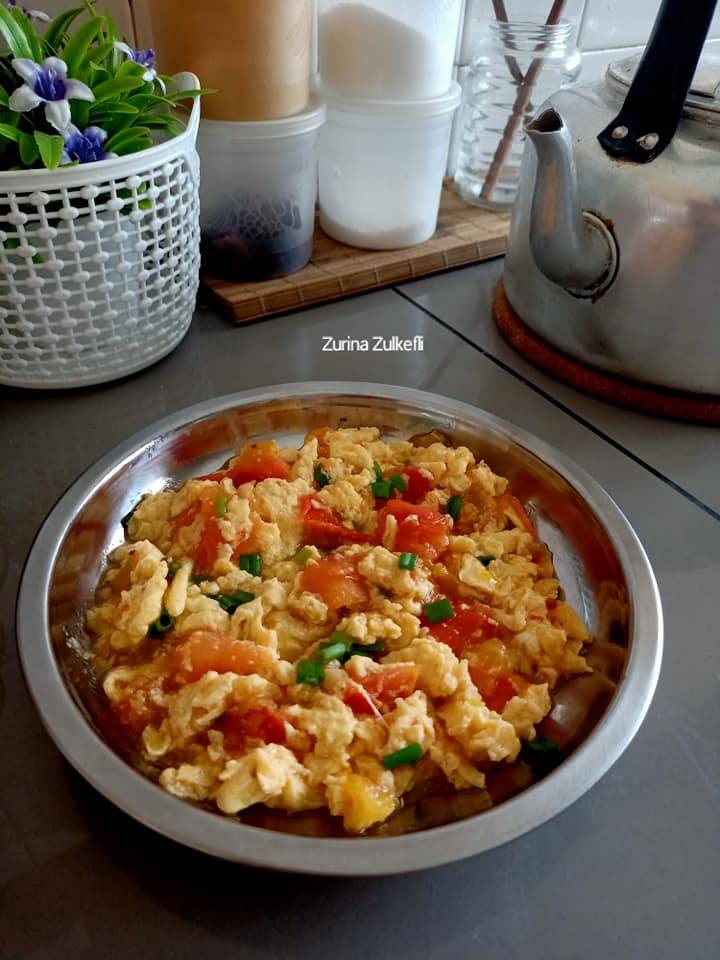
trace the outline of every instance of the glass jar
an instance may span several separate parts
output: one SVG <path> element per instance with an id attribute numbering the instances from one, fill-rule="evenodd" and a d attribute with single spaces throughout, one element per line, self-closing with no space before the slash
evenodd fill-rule
<path id="1" fill-rule="evenodd" d="M 539 105 L 558 89 L 574 82 L 580 73 L 581 54 L 574 44 L 573 23 L 561 19 L 555 26 L 525 22 L 490 21 L 486 39 L 471 64 L 462 69 L 459 79 L 463 88 L 463 102 L 460 120 L 460 143 L 455 176 L 458 192 L 468 202 L 492 209 L 503 209 L 513 204 L 516 194 L 525 139 L 524 125 L 536 115 Z"/>

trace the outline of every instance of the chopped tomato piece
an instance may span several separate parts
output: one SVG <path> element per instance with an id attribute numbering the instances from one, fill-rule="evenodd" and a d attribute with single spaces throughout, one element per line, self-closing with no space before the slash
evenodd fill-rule
<path id="1" fill-rule="evenodd" d="M 315 494 L 308 494 L 300 499 L 300 513 L 303 521 L 304 537 L 307 543 L 312 544 L 323 549 L 331 549 L 345 543 L 374 543 L 374 537 L 370 534 L 355 530 L 342 524 L 329 508 L 325 507 L 317 498 Z"/>
<path id="2" fill-rule="evenodd" d="M 148 724 L 154 724 L 158 723 L 162 714 L 162 708 L 158 703 L 156 698 L 163 692 L 163 682 L 164 678 L 159 676 L 132 689 L 126 698 L 112 704 L 112 710 L 120 724 L 135 733 L 141 733 Z"/>
<path id="3" fill-rule="evenodd" d="M 456 597 L 451 599 L 454 614 L 452 618 L 434 624 L 428 623 L 423 619 L 424 624 L 429 627 L 429 632 L 435 639 L 448 645 L 458 657 L 462 657 L 467 647 L 492 637 L 504 637 L 507 632 L 494 617 L 492 609 L 473 599 Z"/>
<path id="4" fill-rule="evenodd" d="M 286 732 L 285 721 L 281 714 L 269 705 L 247 710 L 236 707 L 229 708 L 223 715 L 218 723 L 218 728 L 224 735 L 224 745 L 230 749 L 242 749 L 247 739 L 258 739 L 268 743 L 276 743 L 281 744 L 286 741 Z"/>
<path id="5" fill-rule="evenodd" d="M 327 440 L 327 436 L 331 429 L 329 426 L 323 426 L 314 429 L 307 434 L 306 441 L 313 437 L 317 438 L 318 442 L 318 456 L 325 457 L 329 455 L 329 448 Z"/>
<path id="6" fill-rule="evenodd" d="M 218 556 L 218 548 L 224 541 L 217 520 L 213 518 L 207 518 L 197 545 L 191 555 L 194 568 L 198 573 L 211 573 Z"/>
<path id="7" fill-rule="evenodd" d="M 171 666 L 182 678 L 184 682 L 192 682 L 199 679 L 211 670 L 220 673 L 232 672 L 242 675 L 249 675 L 269 666 L 273 656 L 268 651 L 249 641 L 235 641 L 225 634 L 215 630 L 199 629 L 191 632 L 187 640 L 174 648 L 170 655 Z"/>
<path id="8" fill-rule="evenodd" d="M 491 710 L 501 713 L 508 701 L 518 693 L 513 677 L 498 677 L 493 679 L 492 690 L 480 691 L 487 706 Z"/>
<path id="9" fill-rule="evenodd" d="M 397 522 L 397 529 L 394 544 L 394 551 L 415 553 L 432 562 L 448 547 L 451 521 L 449 517 L 427 506 L 417 505 L 401 500 L 390 500 L 380 513 L 377 530 L 378 539 L 382 541 L 388 517 L 393 516 Z"/>
<path id="10" fill-rule="evenodd" d="M 407 488 L 403 491 L 399 491 L 395 494 L 399 499 L 415 504 L 419 503 L 429 491 L 433 489 L 433 481 L 422 473 L 420 469 L 416 467 L 408 467 L 401 469 L 401 473 L 407 480 Z"/>
<path id="11" fill-rule="evenodd" d="M 516 497 L 508 493 L 505 493 L 497 498 L 497 505 L 501 512 L 512 521 L 515 526 L 525 531 L 533 537 L 536 537 L 536 531 L 523 506 Z"/>
<path id="12" fill-rule="evenodd" d="M 418 665 L 400 664 L 396 666 L 386 666 L 381 670 L 356 680 L 378 709 L 382 707 L 391 708 L 397 698 L 404 698 L 410 695 L 415 689 L 420 670 Z M 345 694 L 344 701 L 356 714 L 373 714 L 373 709 L 366 696 L 354 686 L 350 686 Z"/>
<path id="13" fill-rule="evenodd" d="M 496 636 L 493 638 L 472 646 L 466 652 L 470 676 L 486 704 L 492 710 L 501 713 L 508 701 L 527 687 L 527 682 L 524 677 L 514 672 L 510 652 L 501 639 Z"/>
<path id="14" fill-rule="evenodd" d="M 471 488 L 465 495 L 459 514 L 454 524 L 453 532 L 458 535 L 468 534 L 477 531 L 482 531 L 488 523 L 497 517 L 498 509 L 495 499 L 476 488 Z"/>
<path id="15" fill-rule="evenodd" d="M 348 559 L 332 555 L 306 565 L 300 579 L 300 585 L 303 590 L 319 595 L 331 611 L 354 605 L 368 603 L 370 596 L 366 583 L 354 564 Z"/>
<path id="16" fill-rule="evenodd" d="M 288 464 L 277 455 L 277 444 L 273 441 L 262 441 L 257 443 L 248 444 L 239 455 L 232 460 L 228 469 L 209 474 L 196 479 L 219 481 L 229 476 L 235 486 L 252 481 L 258 481 L 272 477 L 286 479 L 290 473 Z"/>

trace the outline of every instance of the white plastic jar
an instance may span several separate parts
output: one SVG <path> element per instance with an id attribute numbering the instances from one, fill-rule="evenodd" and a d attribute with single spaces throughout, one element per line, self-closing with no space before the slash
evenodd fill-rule
<path id="1" fill-rule="evenodd" d="M 280 120 L 249 122 L 201 121 L 197 148 L 201 159 L 200 196 L 201 249 L 204 273 L 230 280 L 263 280 L 292 273 L 306 265 L 311 256 L 317 193 L 317 142 L 319 130 L 325 119 L 325 106 L 314 103 L 306 112 Z"/>
<path id="2" fill-rule="evenodd" d="M 318 17 L 318 49 L 320 76 L 324 89 L 339 97 L 413 100 L 441 96 L 451 86 L 462 0 L 319 0 Z"/>
<path id="3" fill-rule="evenodd" d="M 452 118 L 460 100 L 460 86 L 454 82 L 445 96 L 419 101 L 351 101 L 327 98 L 327 122 L 321 130 L 319 152 L 319 189 L 320 225 L 326 233 L 343 243 L 371 249 L 393 249 L 416 245 L 429 239 L 435 231 L 443 179 L 446 168 Z"/>

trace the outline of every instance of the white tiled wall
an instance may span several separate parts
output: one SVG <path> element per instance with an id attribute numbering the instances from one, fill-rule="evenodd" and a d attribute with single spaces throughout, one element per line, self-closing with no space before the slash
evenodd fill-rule
<path id="1" fill-rule="evenodd" d="M 567 0 L 562 15 L 578 23 L 578 43 L 584 54 L 581 80 L 585 82 L 599 79 L 603 76 L 608 63 L 640 51 L 649 38 L 655 18 L 660 6 L 660 0 Z M 472 56 L 471 51 L 483 34 L 485 25 L 494 16 L 492 0 L 466 0 L 466 22 L 459 63 L 467 62 Z M 551 0 L 504 0 L 509 20 L 540 20 L 545 18 L 551 6 Z M 720 4 L 709 31 L 709 46 L 720 55 Z M 694 0 L 686 0 L 690 5 Z"/>
<path id="2" fill-rule="evenodd" d="M 582 0 L 583 8 L 579 33 L 579 45 L 583 51 L 582 81 L 587 82 L 601 79 L 609 62 L 620 59 L 641 50 L 649 38 L 655 18 L 660 6 L 660 0 Z M 720 54 L 720 7 L 713 18 L 706 47 Z"/>

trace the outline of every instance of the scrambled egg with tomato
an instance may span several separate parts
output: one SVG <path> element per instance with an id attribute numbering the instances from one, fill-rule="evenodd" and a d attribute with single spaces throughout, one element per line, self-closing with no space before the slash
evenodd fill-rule
<path id="1" fill-rule="evenodd" d="M 560 599 L 550 554 L 506 482 L 465 447 L 452 447 L 441 435 L 384 441 L 376 428 L 320 429 L 308 435 L 300 449 L 280 448 L 270 441 L 247 445 L 223 470 L 143 498 L 127 523 L 127 542 L 113 552 L 87 621 L 95 636 L 94 657 L 112 712 L 147 760 L 158 768 L 160 785 L 180 798 L 211 803 L 230 816 L 257 804 L 292 812 L 322 809 L 341 819 L 347 833 L 360 833 L 386 820 L 403 804 L 403 796 L 425 779 L 444 777 L 455 790 L 482 787 L 491 766 L 513 761 L 551 707 L 551 691 L 560 680 L 589 671 L 582 652 L 590 637 L 576 613 Z"/>

